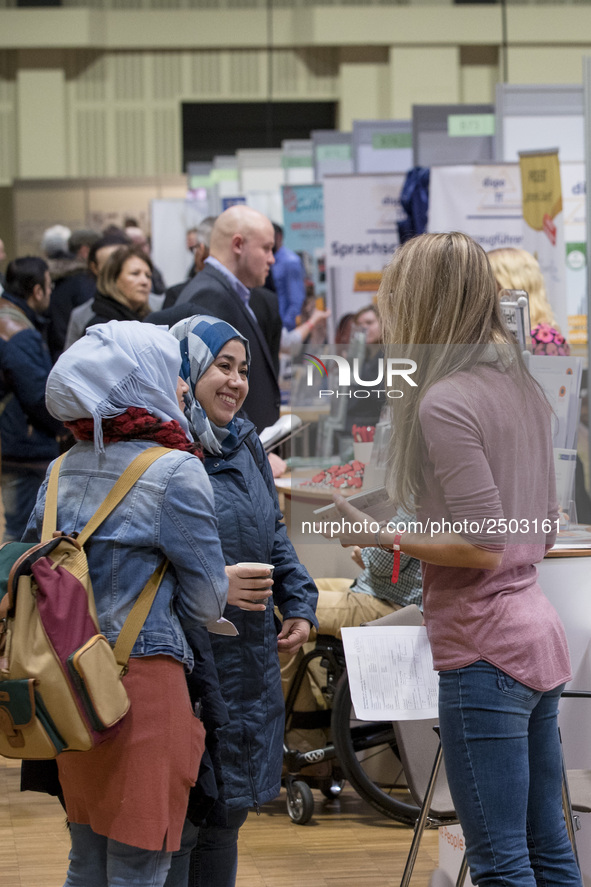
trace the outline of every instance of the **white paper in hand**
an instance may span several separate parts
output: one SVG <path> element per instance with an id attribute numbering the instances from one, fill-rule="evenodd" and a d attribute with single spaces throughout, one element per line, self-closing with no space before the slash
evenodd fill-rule
<path id="1" fill-rule="evenodd" d="M 430 646 L 424 626 L 393 626 L 342 627 L 342 634 L 352 701 L 357 718 L 361 720 L 382 720 L 387 721 L 434 718 L 438 717 L 438 675 L 434 670 Z"/>

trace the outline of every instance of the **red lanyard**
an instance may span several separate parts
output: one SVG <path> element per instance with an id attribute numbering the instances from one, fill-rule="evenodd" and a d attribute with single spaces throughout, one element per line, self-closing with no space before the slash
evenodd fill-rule
<path id="1" fill-rule="evenodd" d="M 393 546 L 394 559 L 393 560 L 393 567 L 391 580 L 392 584 L 396 584 L 398 582 L 400 569 L 400 559 L 401 561 L 400 548 L 401 534 L 397 534 L 394 539 Z"/>

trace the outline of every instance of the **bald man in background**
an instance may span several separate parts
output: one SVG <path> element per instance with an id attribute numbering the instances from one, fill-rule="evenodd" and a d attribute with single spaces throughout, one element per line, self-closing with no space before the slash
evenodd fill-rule
<path id="1" fill-rule="evenodd" d="M 249 341 L 251 354 L 249 392 L 243 408 L 259 432 L 279 418 L 280 394 L 275 363 L 263 328 L 267 321 L 267 305 L 255 293 L 251 301 L 251 290 L 262 286 L 273 263 L 274 231 L 272 224 L 263 214 L 244 205 L 237 205 L 229 208 L 218 217 L 211 232 L 210 253 L 203 268 L 187 285 L 172 308 L 150 314 L 146 321 L 171 326 L 178 321 L 194 314 L 206 314 L 217 317 L 231 324 Z"/>

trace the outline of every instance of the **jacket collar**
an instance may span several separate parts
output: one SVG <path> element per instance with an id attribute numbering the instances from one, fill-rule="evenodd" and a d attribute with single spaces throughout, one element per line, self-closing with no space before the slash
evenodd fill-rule
<path id="1" fill-rule="evenodd" d="M 109 320 L 139 320 L 138 314 L 132 311 L 129 307 L 107 295 L 101 293 L 97 291 L 95 298 L 92 304 L 92 308 L 94 315 Z"/>
<path id="2" fill-rule="evenodd" d="M 6 291 L 1 294 L 3 299 L 13 304 L 24 313 L 27 319 L 39 330 L 43 329 L 47 322 L 42 316 L 38 314 L 30 307 L 26 301 L 19 297 L 13 295 Z"/>

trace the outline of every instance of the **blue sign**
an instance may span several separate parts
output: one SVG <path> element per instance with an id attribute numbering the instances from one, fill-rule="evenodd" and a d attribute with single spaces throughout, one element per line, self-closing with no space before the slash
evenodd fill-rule
<path id="1" fill-rule="evenodd" d="M 299 253 L 306 252 L 313 255 L 316 250 L 324 249 L 324 208 L 323 187 L 320 183 L 316 185 L 282 185 L 283 198 L 284 236 L 284 243 L 290 249 Z"/>
<path id="2" fill-rule="evenodd" d="M 232 197 L 222 197 L 221 202 L 222 208 L 222 212 L 229 208 L 236 205 L 241 205 L 246 204 L 246 197 L 242 196 L 236 196 Z"/>

